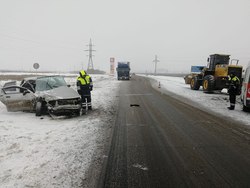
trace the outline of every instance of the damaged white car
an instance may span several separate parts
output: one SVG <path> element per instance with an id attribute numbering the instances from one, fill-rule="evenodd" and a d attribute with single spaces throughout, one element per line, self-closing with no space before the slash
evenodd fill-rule
<path id="1" fill-rule="evenodd" d="M 81 97 L 77 92 L 68 85 L 62 76 L 45 76 L 43 77 L 27 78 L 22 81 L 20 85 L 17 85 L 16 82 L 9 82 L 5 84 L 3 88 L 1 88 L 0 99 L 1 102 L 6 105 L 8 111 L 31 111 L 36 113 L 36 116 L 40 116 L 48 113 L 51 115 L 82 115 L 82 110 Z"/>

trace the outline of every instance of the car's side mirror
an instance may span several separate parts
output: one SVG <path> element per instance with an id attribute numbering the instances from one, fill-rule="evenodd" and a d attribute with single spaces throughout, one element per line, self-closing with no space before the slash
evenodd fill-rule
<path id="1" fill-rule="evenodd" d="M 23 95 L 27 95 L 25 94 L 30 93 L 30 91 L 28 90 L 24 90 L 23 93 Z"/>

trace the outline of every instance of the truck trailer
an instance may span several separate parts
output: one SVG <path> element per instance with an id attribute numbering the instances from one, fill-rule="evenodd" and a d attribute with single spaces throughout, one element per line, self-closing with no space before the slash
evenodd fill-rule
<path id="1" fill-rule="evenodd" d="M 117 79 L 120 80 L 129 80 L 130 78 L 130 62 L 118 62 L 116 70 L 117 72 Z"/>

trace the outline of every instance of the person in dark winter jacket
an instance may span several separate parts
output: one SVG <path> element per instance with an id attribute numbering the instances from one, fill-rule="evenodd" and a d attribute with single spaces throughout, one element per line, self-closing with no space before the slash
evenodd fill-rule
<path id="1" fill-rule="evenodd" d="M 230 110 L 234 110 L 235 108 L 236 99 L 236 95 L 237 95 L 240 88 L 240 79 L 236 76 L 234 72 L 231 72 L 228 78 L 228 82 L 229 86 L 228 91 L 230 103 L 230 107 L 227 108 Z"/>
<path id="2" fill-rule="evenodd" d="M 91 97 L 91 91 L 93 90 L 93 86 L 92 79 L 86 72 L 87 71 L 81 70 L 79 73 L 80 76 L 77 79 L 77 90 L 82 99 L 82 102 L 84 105 L 87 100 L 87 105 L 89 110 L 92 110 Z"/>

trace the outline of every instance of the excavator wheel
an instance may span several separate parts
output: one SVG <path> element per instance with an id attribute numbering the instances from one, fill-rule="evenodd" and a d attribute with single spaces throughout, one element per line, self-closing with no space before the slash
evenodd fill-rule
<path id="1" fill-rule="evenodd" d="M 215 84 L 215 80 L 213 75 L 206 75 L 203 80 L 203 92 L 206 93 L 213 93 Z"/>
<path id="2" fill-rule="evenodd" d="M 197 76 L 195 76 L 191 78 L 190 86 L 192 90 L 199 90 L 200 86 Z"/>

